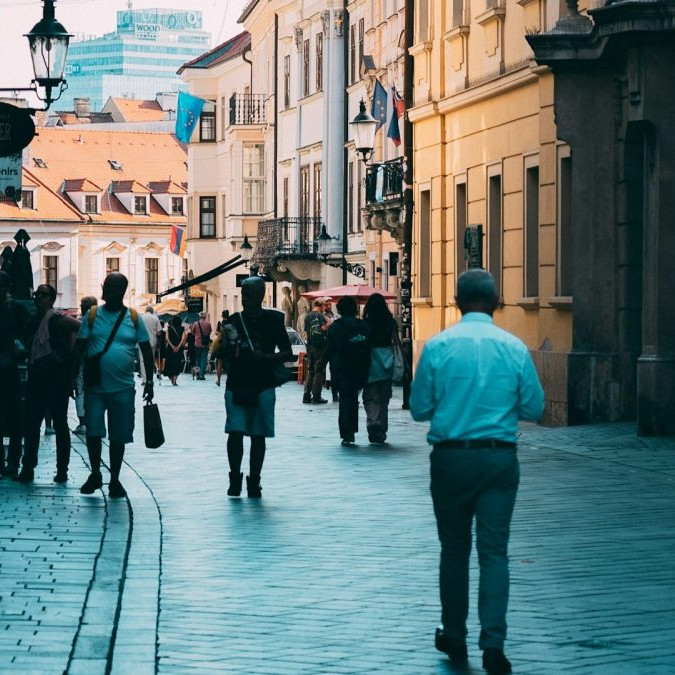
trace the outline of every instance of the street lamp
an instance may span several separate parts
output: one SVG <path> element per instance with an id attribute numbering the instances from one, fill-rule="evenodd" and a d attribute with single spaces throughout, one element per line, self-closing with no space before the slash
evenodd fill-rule
<path id="1" fill-rule="evenodd" d="M 240 253 L 241 257 L 245 264 L 250 270 L 250 276 L 258 276 L 259 267 L 255 264 L 251 264 L 252 259 L 254 250 L 248 239 L 246 234 L 242 243 L 240 246 Z"/>
<path id="2" fill-rule="evenodd" d="M 319 258 L 322 258 L 323 263 L 329 266 L 341 269 L 354 275 L 359 278 L 365 278 L 365 268 L 362 264 L 348 262 L 343 252 L 339 260 L 332 260 L 330 259 L 334 251 L 331 243 L 339 237 L 334 238 L 328 235 L 325 224 L 321 228 L 321 232 L 316 238 Z"/>
<path id="3" fill-rule="evenodd" d="M 377 121 L 367 112 L 365 103 L 362 98 L 359 105 L 359 112 L 356 116 L 349 124 L 353 127 L 356 152 L 360 154 L 365 164 L 373 153 L 374 141 L 377 125 Z"/>
<path id="4" fill-rule="evenodd" d="M 28 39 L 34 74 L 31 87 L 18 87 L 0 88 L 0 91 L 18 92 L 23 91 L 32 91 L 38 99 L 45 103 L 45 110 L 49 109 L 50 105 L 58 99 L 68 86 L 63 76 L 68 49 L 69 41 L 72 36 L 55 17 L 54 0 L 43 0 L 43 15 L 41 20 L 25 35 Z M 44 88 L 45 93 L 42 97 L 38 91 L 38 87 Z M 53 98 L 52 93 L 53 89 L 58 89 L 57 95 Z"/>

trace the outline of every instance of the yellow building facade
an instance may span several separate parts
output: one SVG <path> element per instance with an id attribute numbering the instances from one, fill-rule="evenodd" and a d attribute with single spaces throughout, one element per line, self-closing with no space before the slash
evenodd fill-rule
<path id="1" fill-rule="evenodd" d="M 501 302 L 494 318 L 497 324 L 519 336 L 530 348 L 547 395 L 546 423 L 567 423 L 567 356 L 572 344 L 572 311 L 569 224 L 572 165 L 568 146 L 557 138 L 554 116 L 554 80 L 550 70 L 536 66 L 524 35 L 551 30 L 560 16 L 559 4 L 540 0 L 507 0 L 502 3 L 489 0 L 422 0 L 416 4 L 415 44 L 410 51 L 414 57 L 414 107 L 409 113 L 414 129 L 414 174 L 413 289 L 414 345 L 417 356 L 426 339 L 460 319 L 454 299 L 457 276 L 470 265 L 468 255 L 495 275 Z"/>

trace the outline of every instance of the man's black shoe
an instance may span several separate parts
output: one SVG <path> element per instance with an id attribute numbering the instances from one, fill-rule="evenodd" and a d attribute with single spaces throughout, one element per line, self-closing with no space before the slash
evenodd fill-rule
<path id="1" fill-rule="evenodd" d="M 18 469 L 10 465 L 5 465 L 0 471 L 3 476 L 11 478 L 16 478 L 18 473 Z"/>
<path id="2" fill-rule="evenodd" d="M 262 489 L 260 485 L 260 481 L 259 477 L 255 477 L 247 476 L 246 478 L 248 497 L 251 498 L 261 498 L 262 494 Z"/>
<path id="3" fill-rule="evenodd" d="M 90 475 L 83 485 L 81 486 L 80 491 L 81 494 L 93 494 L 94 492 L 102 487 L 102 477 L 100 471 L 95 473 L 91 473 Z"/>
<path id="4" fill-rule="evenodd" d="M 303 398 L 302 402 L 305 404 L 310 404 L 312 403 L 312 399 L 311 395 L 305 394 L 304 396 L 303 394 Z"/>
<path id="5" fill-rule="evenodd" d="M 451 645 L 444 633 L 442 628 L 438 627 L 435 634 L 435 646 L 437 650 L 447 654 L 453 664 L 459 664 L 466 663 L 468 659 L 468 653 L 466 645 Z"/>
<path id="6" fill-rule="evenodd" d="M 27 484 L 33 482 L 34 478 L 34 469 L 29 469 L 23 468 L 19 473 L 14 479 L 19 482 Z"/>
<path id="7" fill-rule="evenodd" d="M 511 664 L 501 649 L 493 648 L 486 648 L 483 652 L 483 657 L 482 661 L 484 670 L 491 675 L 498 675 L 507 674 L 512 672 Z"/>
<path id="8" fill-rule="evenodd" d="M 327 399 L 325 399 L 319 396 L 320 397 L 313 397 L 311 402 L 313 403 L 311 404 L 326 404 L 328 403 Z"/>
<path id="9" fill-rule="evenodd" d="M 57 470 L 57 472 L 53 479 L 53 482 L 58 483 L 66 483 L 68 479 L 68 475 L 66 470 Z"/>
<path id="10" fill-rule="evenodd" d="M 127 496 L 127 492 L 119 480 L 115 481 L 111 481 L 109 484 L 109 496 L 112 498 L 123 498 Z"/>
<path id="11" fill-rule="evenodd" d="M 243 473 L 237 473 L 229 472 L 229 476 L 230 482 L 227 494 L 229 496 L 237 497 L 241 495 L 242 486 L 243 478 Z"/>

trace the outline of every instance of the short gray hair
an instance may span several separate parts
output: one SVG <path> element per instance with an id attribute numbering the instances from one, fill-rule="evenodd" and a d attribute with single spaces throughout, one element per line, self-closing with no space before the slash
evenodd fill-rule
<path id="1" fill-rule="evenodd" d="M 457 282 L 457 291 L 456 300 L 459 305 L 464 305 L 476 303 L 492 303 L 496 295 L 495 281 L 491 273 L 483 269 L 470 269 L 459 275 Z"/>
<path id="2" fill-rule="evenodd" d="M 145 311 L 146 313 L 150 313 L 152 314 L 154 313 L 154 309 L 151 305 L 147 305 L 149 306 L 146 306 Z"/>

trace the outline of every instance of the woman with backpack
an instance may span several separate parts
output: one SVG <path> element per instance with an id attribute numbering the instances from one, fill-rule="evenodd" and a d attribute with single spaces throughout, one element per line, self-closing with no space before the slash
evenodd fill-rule
<path id="1" fill-rule="evenodd" d="M 357 304 L 352 297 L 345 296 L 338 301 L 337 310 L 341 317 L 328 328 L 328 350 L 332 379 L 336 383 L 339 394 L 339 429 L 343 447 L 353 447 L 358 427 L 359 390 L 367 383 L 370 360 L 370 333 L 368 325 L 357 317 Z"/>
<path id="2" fill-rule="evenodd" d="M 382 295 L 374 292 L 366 303 L 364 311 L 364 321 L 369 326 L 371 345 L 371 355 L 368 379 L 363 389 L 363 402 L 367 418 L 367 429 L 370 443 L 377 445 L 385 444 L 388 428 L 388 407 L 392 394 L 392 383 L 395 363 L 394 344 L 398 337 L 398 326 Z"/>

